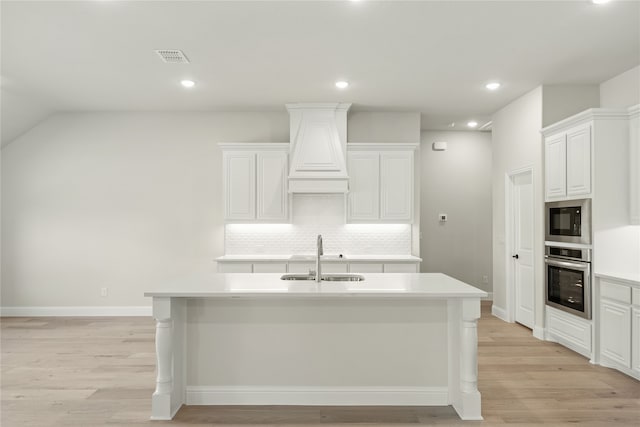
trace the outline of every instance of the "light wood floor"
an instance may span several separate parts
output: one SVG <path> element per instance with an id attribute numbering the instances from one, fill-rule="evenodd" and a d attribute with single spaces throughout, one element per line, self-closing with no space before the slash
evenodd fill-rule
<path id="1" fill-rule="evenodd" d="M 370 424 L 384 426 L 408 424 L 469 425 L 498 425 L 507 424 L 530 425 L 545 424 L 640 425 L 640 382 L 612 370 L 592 365 L 584 358 L 556 344 L 541 342 L 531 336 L 531 331 L 518 325 L 505 323 L 491 316 L 489 304 L 483 302 L 483 312 L 479 327 L 479 387 L 482 394 L 484 422 L 461 422 L 451 408 L 411 407 L 183 407 L 171 423 L 149 421 L 150 397 L 154 387 L 154 322 L 149 318 L 3 318 L 1 328 L 1 408 L 0 423 L 3 427 L 26 426 L 101 426 L 174 425 L 178 426 L 231 425 L 333 425 Z"/>

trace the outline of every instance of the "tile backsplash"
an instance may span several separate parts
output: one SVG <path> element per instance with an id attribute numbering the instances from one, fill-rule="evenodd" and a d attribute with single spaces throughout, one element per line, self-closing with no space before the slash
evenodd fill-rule
<path id="1" fill-rule="evenodd" d="M 347 254 L 398 255 L 409 255 L 411 251 L 411 224 L 345 224 L 345 204 L 343 195 L 322 195 L 294 194 L 292 202 L 292 224 L 226 224 L 225 229 L 225 255 L 273 254 L 311 254 L 316 252 L 316 236 L 322 234 L 325 254 L 334 254 L 343 253 Z"/>

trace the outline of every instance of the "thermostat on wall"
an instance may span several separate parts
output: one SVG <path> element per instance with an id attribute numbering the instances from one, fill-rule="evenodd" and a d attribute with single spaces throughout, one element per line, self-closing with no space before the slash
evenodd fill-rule
<path id="1" fill-rule="evenodd" d="M 442 222 L 446 222 L 447 220 L 447 214 L 442 213 L 440 214 L 439 215 L 439 221 Z"/>
<path id="2" fill-rule="evenodd" d="M 437 141 L 439 142 L 434 142 L 432 145 L 432 149 L 435 151 L 445 151 L 447 148 L 447 142 L 443 141 Z"/>

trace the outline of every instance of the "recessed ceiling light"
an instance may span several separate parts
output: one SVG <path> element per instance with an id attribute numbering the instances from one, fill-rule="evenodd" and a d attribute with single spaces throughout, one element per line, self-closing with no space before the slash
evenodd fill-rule
<path id="1" fill-rule="evenodd" d="M 340 89 L 346 89 L 349 85 L 350 84 L 346 81 L 337 81 L 335 84 L 336 87 Z"/>
<path id="2" fill-rule="evenodd" d="M 599 5 L 608 3 L 611 0 L 591 0 L 593 4 L 595 4 Z"/>
<path id="3" fill-rule="evenodd" d="M 191 80 L 183 80 L 180 82 L 183 87 L 187 88 L 191 88 L 195 86 L 195 82 Z"/>
<path id="4" fill-rule="evenodd" d="M 491 83 L 487 83 L 485 87 L 489 90 L 497 90 L 502 85 L 498 82 L 489 82 Z"/>
<path id="5" fill-rule="evenodd" d="M 478 124 L 476 121 L 469 121 L 468 123 L 467 121 L 467 126 L 471 128 L 475 128 Z"/>

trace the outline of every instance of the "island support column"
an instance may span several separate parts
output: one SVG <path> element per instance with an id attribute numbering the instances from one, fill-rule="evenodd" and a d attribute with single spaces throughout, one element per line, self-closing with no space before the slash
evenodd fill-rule
<path id="1" fill-rule="evenodd" d="M 186 301 L 182 298 L 153 297 L 153 316 L 156 321 L 156 350 L 157 372 L 156 389 L 152 396 L 151 420 L 171 420 L 185 401 L 186 367 L 185 361 L 186 343 Z"/>
<path id="2" fill-rule="evenodd" d="M 478 374 L 478 346 L 477 323 L 480 316 L 480 301 L 477 297 L 473 299 L 452 299 L 448 301 L 449 337 L 449 400 L 462 420 L 482 420 L 481 411 L 481 395 L 477 388 Z"/>

